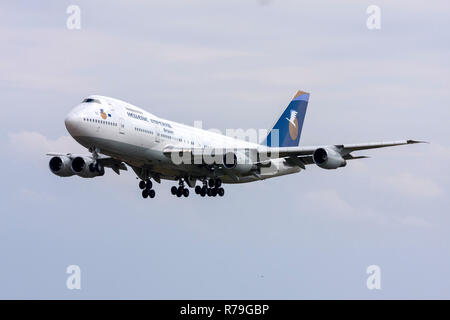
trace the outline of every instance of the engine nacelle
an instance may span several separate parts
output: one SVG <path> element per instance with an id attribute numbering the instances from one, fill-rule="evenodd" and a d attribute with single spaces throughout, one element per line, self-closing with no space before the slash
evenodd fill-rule
<path id="1" fill-rule="evenodd" d="M 103 176 L 104 174 L 104 168 L 99 164 L 95 165 L 95 161 L 89 158 L 78 156 L 73 159 L 71 165 L 71 169 L 73 173 L 81 177 L 86 178 L 90 178 L 98 176 Z"/>
<path id="2" fill-rule="evenodd" d="M 49 163 L 49 167 L 52 173 L 58 176 L 63 177 L 67 177 L 75 175 L 71 169 L 71 160 L 69 157 L 63 156 L 55 156 L 50 159 Z"/>
<path id="3" fill-rule="evenodd" d="M 341 154 L 335 150 L 330 148 L 319 148 L 314 151 L 313 156 L 313 160 L 315 164 L 324 169 L 337 169 L 337 168 L 346 166 L 346 160 L 344 159 L 343 158 Z"/>
<path id="4" fill-rule="evenodd" d="M 241 153 L 228 152 L 223 155 L 222 159 L 222 163 L 225 169 L 228 170 L 232 170 L 239 173 L 246 173 L 250 171 L 252 169 L 253 165 L 249 159 L 248 157 Z"/>

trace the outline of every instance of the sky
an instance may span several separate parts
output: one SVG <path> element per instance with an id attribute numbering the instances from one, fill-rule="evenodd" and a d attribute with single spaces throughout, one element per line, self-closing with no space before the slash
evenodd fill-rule
<path id="1" fill-rule="evenodd" d="M 28 1 L 2 1 L 0 5 L 0 103 L 4 121 L 0 127 L 1 166 L 0 263 L 0 299 L 450 299 L 449 167 L 450 69 L 450 2 L 434 1 L 432 7 L 426 1 L 304 1 L 285 0 L 101 1 L 54 1 L 35 3 Z M 345 168 L 325 170 L 312 166 L 297 174 L 249 184 L 226 186 L 224 198 L 174 198 L 170 193 L 171 181 L 156 185 L 156 199 L 142 199 L 132 170 L 118 176 L 108 169 L 104 177 L 90 179 L 58 177 L 49 172 L 47 152 L 86 152 L 65 131 L 64 116 L 87 95 L 98 94 L 125 100 L 163 118 L 191 125 L 202 120 L 204 128 L 244 128 L 269 129 L 298 89 L 311 93 L 300 145 L 354 143 L 406 139 L 424 140 L 431 143 L 359 152 L 371 158 L 349 162 Z M 77 264 L 81 271 L 81 290 L 68 290 L 66 267 Z M 81 11 L 81 29 L 67 29 L 68 6 L 77 5 Z M 380 267 L 381 289 L 369 290 L 366 284 L 370 264 Z M 369 5 L 380 7 L 381 29 L 367 28 Z"/>

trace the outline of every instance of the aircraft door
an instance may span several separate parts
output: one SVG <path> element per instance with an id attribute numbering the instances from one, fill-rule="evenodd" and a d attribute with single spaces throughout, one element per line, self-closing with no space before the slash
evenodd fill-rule
<path id="1" fill-rule="evenodd" d="M 119 133 L 121 134 L 125 134 L 125 123 L 123 118 L 120 118 L 119 121 Z"/>
<path id="2" fill-rule="evenodd" d="M 160 137 L 161 139 L 160 134 L 161 136 L 160 130 L 158 125 L 155 125 L 154 130 L 155 128 L 155 142 L 158 143 L 160 142 Z"/>

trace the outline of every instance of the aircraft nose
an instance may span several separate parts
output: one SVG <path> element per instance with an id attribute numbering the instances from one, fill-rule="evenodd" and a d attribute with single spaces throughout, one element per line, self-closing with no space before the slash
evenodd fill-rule
<path id="1" fill-rule="evenodd" d="M 66 117 L 64 122 L 67 130 L 72 136 L 77 135 L 79 118 L 75 113 L 71 112 Z"/>

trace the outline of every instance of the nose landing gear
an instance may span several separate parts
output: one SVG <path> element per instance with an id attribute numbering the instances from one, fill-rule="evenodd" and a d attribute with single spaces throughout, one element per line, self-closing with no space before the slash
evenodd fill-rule
<path id="1" fill-rule="evenodd" d="M 90 172 L 94 173 L 94 172 L 98 174 L 99 176 L 103 176 L 105 173 L 104 167 L 103 166 L 99 161 L 99 156 L 100 150 L 97 148 L 89 148 L 89 152 L 90 151 L 92 155 L 92 159 L 95 161 L 92 163 L 90 163 L 88 167 Z"/>

